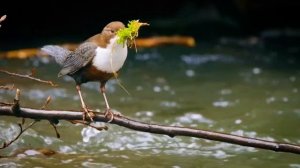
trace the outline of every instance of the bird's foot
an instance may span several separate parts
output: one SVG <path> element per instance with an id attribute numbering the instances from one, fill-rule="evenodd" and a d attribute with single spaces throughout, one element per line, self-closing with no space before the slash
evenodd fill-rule
<path id="1" fill-rule="evenodd" d="M 113 121 L 115 115 L 116 116 L 121 116 L 123 115 L 119 112 L 115 113 L 110 110 L 112 109 L 106 109 L 104 115 L 104 117 L 107 117 L 105 118 L 109 117 L 110 118 L 107 122 L 109 123 Z"/>
<path id="2" fill-rule="evenodd" d="M 93 122 L 94 120 L 92 119 L 96 116 L 95 115 L 92 111 L 93 110 L 88 109 L 87 107 L 83 107 L 83 112 L 84 110 L 83 115 L 83 121 L 86 121 L 88 115 L 89 120 Z"/>

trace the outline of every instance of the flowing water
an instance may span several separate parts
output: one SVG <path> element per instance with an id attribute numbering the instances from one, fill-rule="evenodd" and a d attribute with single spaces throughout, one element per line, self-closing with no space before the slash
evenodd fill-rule
<path id="1" fill-rule="evenodd" d="M 259 43 L 255 45 L 245 45 L 241 42 L 230 44 L 225 41 L 214 44 L 199 44 L 194 48 L 189 48 L 174 46 L 161 47 L 150 49 L 139 49 L 137 53 L 131 51 L 127 60 L 119 76 L 121 82 L 131 94 L 127 95 L 121 88 L 116 80 L 111 80 L 107 86 L 109 103 L 114 109 L 131 118 L 150 123 L 191 127 L 275 141 L 300 144 L 300 131 L 299 127 L 300 115 L 300 80 L 299 60 L 296 56 L 300 48 L 287 49 L 275 47 L 267 47 Z M 14 143 L 9 147 L 0 151 L 1 156 L 8 156 L 0 160 L 0 167 L 121 167 L 170 167 L 174 168 L 195 167 L 280 167 L 300 168 L 300 155 L 282 153 L 189 137 L 172 137 L 134 131 L 114 125 L 108 124 L 109 131 L 100 131 L 80 125 L 74 125 L 66 121 L 60 121 L 57 127 L 61 135 L 60 139 L 56 138 L 55 133 L 48 121 L 40 121 L 25 133 Z M 34 67 L 37 71 L 35 76 L 47 80 L 51 80 L 60 86 L 55 87 L 32 81 L 0 74 L 1 85 L 12 84 L 21 89 L 21 105 L 25 107 L 40 108 L 49 95 L 53 98 L 47 109 L 80 110 L 80 103 L 73 80 L 68 77 L 56 78 L 59 68 L 53 60 L 47 57 L 24 60 L 1 60 L 0 64 L 1 68 L 20 73 L 30 73 Z M 99 93 L 99 83 L 89 83 L 82 86 L 83 95 L 89 108 L 103 110 L 104 106 L 103 98 Z M 21 120 L 16 118 L 0 116 L 0 141 L 11 139 L 18 133 L 17 123 Z M 13 91 L 0 90 L 0 100 L 5 102 L 12 101 L 14 95 Z M 48 156 L 40 153 L 41 149 L 53 154 Z M 32 122 L 27 118 L 26 123 Z M 104 123 L 97 123 L 100 127 Z"/>

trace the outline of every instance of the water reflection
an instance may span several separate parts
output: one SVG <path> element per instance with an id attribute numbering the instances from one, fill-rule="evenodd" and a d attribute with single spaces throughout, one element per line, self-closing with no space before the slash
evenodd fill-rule
<path id="1" fill-rule="evenodd" d="M 27 97 L 31 100 L 40 101 L 45 101 L 45 99 L 49 96 L 53 97 L 52 98 L 52 99 L 63 98 L 67 98 L 68 96 L 65 89 L 60 88 L 57 88 L 53 89 L 45 90 L 35 89 L 31 89 L 28 91 L 23 92 L 22 95 L 23 95 Z"/>
<path id="2" fill-rule="evenodd" d="M 202 115 L 198 113 L 194 113 L 188 112 L 190 113 L 185 113 L 184 115 L 177 118 L 176 121 L 177 121 L 182 124 L 188 124 L 195 123 L 200 124 L 202 123 L 207 124 L 211 124 L 215 123 L 211 120 L 202 116 Z"/>
<path id="3" fill-rule="evenodd" d="M 199 65 L 211 62 L 216 62 L 231 63 L 235 61 L 235 59 L 233 57 L 224 55 L 222 54 L 193 54 L 189 55 L 182 55 L 181 57 L 182 61 L 186 63 L 186 64 L 193 65 Z"/>

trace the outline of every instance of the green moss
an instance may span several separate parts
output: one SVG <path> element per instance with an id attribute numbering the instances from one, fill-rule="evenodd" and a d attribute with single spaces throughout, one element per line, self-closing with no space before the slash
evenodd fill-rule
<path id="1" fill-rule="evenodd" d="M 138 38 L 138 32 L 140 27 L 143 26 L 148 25 L 150 24 L 144 23 L 139 22 L 139 20 L 131 20 L 133 21 L 129 21 L 129 22 L 125 28 L 121 29 L 117 32 L 117 35 L 119 38 L 117 42 L 118 44 L 122 44 L 124 45 L 127 39 L 132 40 L 134 40 L 137 36 Z"/>

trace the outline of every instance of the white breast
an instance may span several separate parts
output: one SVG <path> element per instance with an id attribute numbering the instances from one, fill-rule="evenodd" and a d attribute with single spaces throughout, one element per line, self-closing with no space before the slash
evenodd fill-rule
<path id="1" fill-rule="evenodd" d="M 111 73 L 117 72 L 123 65 L 127 57 L 127 45 L 117 44 L 117 37 L 113 37 L 115 38 L 112 38 L 106 48 L 97 47 L 96 51 L 96 55 L 93 60 L 92 64 L 99 70 L 106 72 Z"/>

